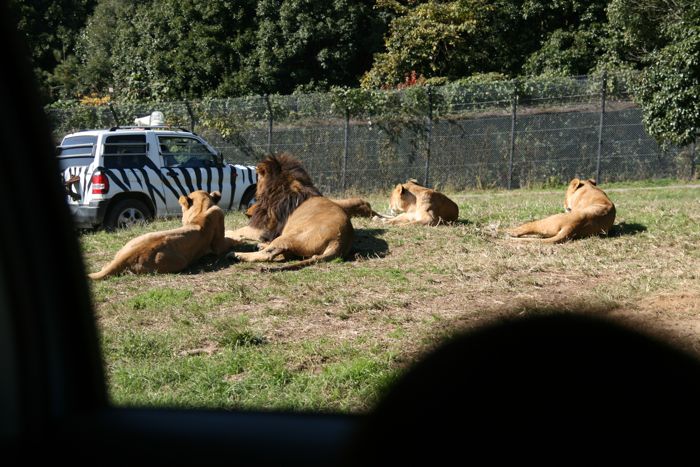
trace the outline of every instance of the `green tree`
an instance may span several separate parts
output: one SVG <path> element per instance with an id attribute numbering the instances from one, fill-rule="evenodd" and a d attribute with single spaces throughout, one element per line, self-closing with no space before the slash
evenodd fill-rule
<path id="1" fill-rule="evenodd" d="M 586 74 L 597 67 L 600 58 L 605 52 L 605 39 L 607 30 L 604 24 L 593 23 L 572 31 L 558 29 L 552 32 L 542 46 L 528 57 L 522 69 L 522 73 L 526 75 L 546 75 L 569 76 Z"/>
<path id="2" fill-rule="evenodd" d="M 641 70 L 640 78 L 635 87 L 635 98 L 641 103 L 646 130 L 661 143 L 688 144 L 694 141 L 700 128 L 700 5 L 693 0 L 612 0 L 609 9 L 610 27 L 613 41 L 609 52 L 613 60 L 630 65 Z"/>
<path id="3" fill-rule="evenodd" d="M 385 41 L 386 51 L 376 55 L 372 69 L 363 79 L 363 85 L 371 87 L 394 86 L 413 70 L 427 78 L 444 77 L 453 80 L 479 73 L 501 73 L 512 76 L 522 73 L 524 65 L 529 73 L 551 72 L 557 74 L 583 73 L 591 67 L 600 48 L 598 23 L 605 20 L 606 1 L 581 2 L 574 0 L 545 1 L 493 0 L 426 0 L 405 4 L 390 0 L 381 0 L 378 5 L 396 13 Z"/>
<path id="4" fill-rule="evenodd" d="M 153 0 L 136 4 L 117 0 L 103 0 L 95 10 L 81 38 L 79 45 L 79 54 L 83 63 L 82 82 L 100 92 L 112 86 L 122 99 L 179 99 L 187 97 L 238 95 L 246 93 L 245 82 L 238 75 L 243 57 L 249 54 L 254 37 L 254 21 L 255 1 L 205 0 L 192 1 L 180 0 Z"/>
<path id="5" fill-rule="evenodd" d="M 373 53 L 380 49 L 385 28 L 385 16 L 373 10 L 371 1 L 353 0 L 259 0 L 257 8 L 258 25 L 255 51 L 249 59 L 247 69 L 254 80 L 250 86 L 260 93 L 290 93 L 298 89 L 313 90 L 324 90 L 334 85 L 356 85 L 361 74 L 370 67 Z"/>
<path id="6" fill-rule="evenodd" d="M 372 8 L 370 1 L 346 0 L 195 0 L 151 0 L 135 3 L 118 0 L 101 0 L 81 37 L 77 52 L 85 69 L 79 71 L 83 86 L 102 93 L 108 87 L 113 87 L 123 99 L 179 99 L 187 97 L 218 97 L 262 93 L 290 93 L 301 86 L 325 89 L 332 85 L 353 85 L 371 63 L 371 52 L 380 48 L 384 23 Z"/>
<path id="7" fill-rule="evenodd" d="M 44 98 L 50 100 L 65 95 L 64 84 L 61 73 L 54 75 L 57 66 L 64 61 L 73 59 L 73 52 L 77 38 L 97 0 L 9 0 L 10 9 L 16 16 L 18 29 L 25 39 L 30 51 L 34 69 Z"/>
<path id="8" fill-rule="evenodd" d="M 122 28 L 130 23 L 130 18 L 134 15 L 137 4 L 120 0 L 100 0 L 96 6 L 93 13 L 88 20 L 77 41 L 76 47 L 77 63 L 70 63 L 65 65 L 67 74 L 73 72 L 77 79 L 74 88 L 74 95 L 84 95 L 92 92 L 102 94 L 106 93 L 109 87 L 115 86 L 113 75 L 113 55 L 116 42 Z"/>
<path id="9" fill-rule="evenodd" d="M 700 25 L 683 24 L 676 27 L 675 40 L 666 46 L 649 54 L 650 65 L 642 72 L 642 76 L 637 88 L 636 96 L 642 105 L 644 121 L 647 131 L 660 142 L 686 145 L 695 141 L 700 127 Z"/>

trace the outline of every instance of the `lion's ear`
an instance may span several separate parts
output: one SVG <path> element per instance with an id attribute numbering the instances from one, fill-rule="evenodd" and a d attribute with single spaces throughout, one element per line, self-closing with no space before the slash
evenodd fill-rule
<path id="1" fill-rule="evenodd" d="M 403 185 L 401 184 L 397 184 L 395 188 L 401 194 L 403 193 L 405 189 Z"/>
<path id="2" fill-rule="evenodd" d="M 215 191 L 210 193 L 209 194 L 209 195 L 212 199 L 214 203 L 218 203 L 221 198 L 221 194 L 219 191 Z"/>
<path id="3" fill-rule="evenodd" d="M 297 193 L 301 193 L 303 191 L 304 185 L 297 180 L 295 180 L 290 184 L 290 188 L 293 192 Z"/>
<path id="4" fill-rule="evenodd" d="M 595 186 L 597 186 L 596 180 L 594 179 L 588 179 L 588 182 Z"/>
<path id="5" fill-rule="evenodd" d="M 193 200 L 187 196 L 181 195 L 179 198 L 179 203 L 182 207 L 185 210 L 192 206 L 192 204 Z"/>
<path id="6" fill-rule="evenodd" d="M 569 186 L 575 190 L 576 190 L 582 186 L 583 186 L 583 182 L 579 179 L 577 178 L 573 178 L 575 179 L 572 179 Z"/>

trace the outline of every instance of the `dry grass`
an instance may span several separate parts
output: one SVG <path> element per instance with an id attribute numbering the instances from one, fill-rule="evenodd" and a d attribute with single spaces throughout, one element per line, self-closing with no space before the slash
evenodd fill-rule
<path id="1" fill-rule="evenodd" d="M 460 223 L 447 227 L 388 227 L 363 219 L 354 219 L 356 234 L 353 260 L 318 265 L 298 272 L 262 273 L 257 265 L 233 264 L 208 258 L 184 274 L 153 276 L 124 276 L 93 284 L 93 293 L 113 397 L 117 403 L 233 407 L 255 407 L 365 411 L 405 365 L 453 333 L 504 318 L 559 311 L 605 315 L 659 335 L 692 352 L 700 353 L 700 189 L 696 187 L 617 190 L 610 194 L 619 211 L 615 229 L 609 238 L 591 238 L 554 246 L 506 240 L 503 230 L 520 222 L 560 211 L 564 192 L 447 193 L 460 204 Z M 87 234 L 82 239 L 88 271 L 94 271 L 107 262 L 121 245 L 140 232 L 174 227 L 178 221 L 160 221 L 133 232 Z M 227 228 L 234 228 L 247 222 L 241 213 L 231 213 L 226 218 Z M 376 210 L 386 210 L 385 196 L 369 197 Z"/>

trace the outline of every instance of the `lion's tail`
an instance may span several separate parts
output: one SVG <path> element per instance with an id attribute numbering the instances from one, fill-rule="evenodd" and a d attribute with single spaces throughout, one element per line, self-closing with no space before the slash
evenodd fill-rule
<path id="1" fill-rule="evenodd" d="M 526 241 L 544 243 L 552 244 L 561 243 L 566 241 L 572 238 L 572 229 L 566 228 L 561 228 L 557 234 L 551 237 L 544 238 L 538 237 L 509 237 L 513 240 L 520 241 Z"/>
<path id="2" fill-rule="evenodd" d="M 118 262 L 115 260 L 108 264 L 103 267 L 99 272 L 88 274 L 88 278 L 95 280 L 100 280 L 108 276 L 117 274 L 123 271 L 127 266 L 122 262 Z"/>

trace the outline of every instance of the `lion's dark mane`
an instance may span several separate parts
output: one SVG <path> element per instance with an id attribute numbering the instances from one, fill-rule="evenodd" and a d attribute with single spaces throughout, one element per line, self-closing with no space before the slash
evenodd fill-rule
<path id="1" fill-rule="evenodd" d="M 305 201 L 309 198 L 322 195 L 314 185 L 310 177 L 299 161 L 289 154 L 281 154 L 268 156 L 258 164 L 258 172 L 264 174 L 265 180 L 263 192 L 259 183 L 256 193 L 256 208 L 249 222 L 249 226 L 264 230 L 262 240 L 268 242 L 278 237 L 284 228 L 290 215 Z"/>

